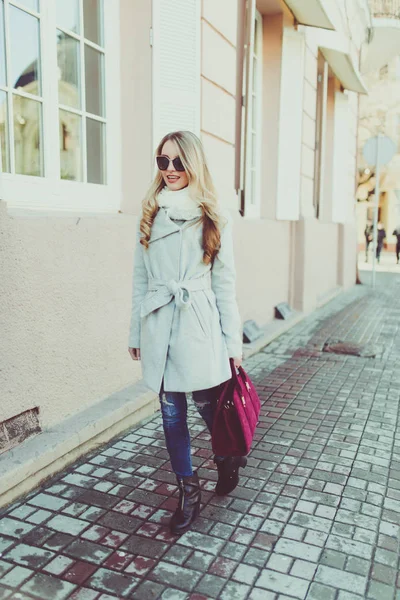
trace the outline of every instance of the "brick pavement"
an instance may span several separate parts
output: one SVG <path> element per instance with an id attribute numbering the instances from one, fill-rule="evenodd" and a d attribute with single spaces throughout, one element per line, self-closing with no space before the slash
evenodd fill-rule
<path id="1" fill-rule="evenodd" d="M 195 462 L 203 484 L 203 509 L 192 530 L 179 538 L 171 537 L 166 526 L 176 502 L 176 488 L 167 458 L 159 414 L 80 460 L 17 503 L 0 512 L 0 599 L 101 600 L 124 598 L 139 600 L 287 600 L 291 598 L 315 600 L 400 600 L 399 553 L 400 527 L 400 430 L 398 421 L 400 390 L 400 276 L 379 274 L 376 293 L 361 286 L 320 310 L 246 362 L 246 367 L 257 385 L 263 405 L 254 447 L 240 486 L 228 497 L 218 498 L 212 493 L 217 476 L 211 457 L 208 433 L 192 407 L 189 412 Z M 329 338 L 373 343 L 378 351 L 376 359 L 332 355 L 320 351 Z"/>

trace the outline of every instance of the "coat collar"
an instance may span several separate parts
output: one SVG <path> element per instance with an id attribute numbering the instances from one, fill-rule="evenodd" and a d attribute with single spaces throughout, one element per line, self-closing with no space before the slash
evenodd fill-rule
<path id="1" fill-rule="evenodd" d="M 179 232 L 183 228 L 186 227 L 186 222 L 183 227 L 181 227 L 172 220 L 168 216 L 166 209 L 160 208 L 154 220 L 151 230 L 150 243 L 167 236 L 173 233 Z M 187 221 L 191 223 L 199 217 L 197 216 Z"/>

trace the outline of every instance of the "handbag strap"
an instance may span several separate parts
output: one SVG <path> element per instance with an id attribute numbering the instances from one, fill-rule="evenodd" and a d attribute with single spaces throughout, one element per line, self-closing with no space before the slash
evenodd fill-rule
<path id="1" fill-rule="evenodd" d="M 247 379 L 246 374 L 244 370 L 241 366 L 237 368 L 236 368 L 234 364 L 234 361 L 231 357 L 230 362 L 231 369 L 232 375 L 232 379 L 237 387 L 240 388 L 238 379 L 238 375 L 240 376 L 247 388 Z"/>

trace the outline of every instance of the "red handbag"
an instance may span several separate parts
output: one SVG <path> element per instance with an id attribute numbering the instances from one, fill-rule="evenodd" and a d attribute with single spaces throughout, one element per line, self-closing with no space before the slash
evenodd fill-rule
<path id="1" fill-rule="evenodd" d="M 218 456 L 246 456 L 250 451 L 261 407 L 260 400 L 252 382 L 242 367 L 236 370 L 233 359 L 230 359 L 232 378 L 220 385 L 212 432 L 212 446 L 214 453 Z"/>

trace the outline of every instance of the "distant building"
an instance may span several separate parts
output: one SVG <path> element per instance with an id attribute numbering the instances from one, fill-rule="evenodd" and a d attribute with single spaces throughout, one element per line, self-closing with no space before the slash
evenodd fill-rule
<path id="1" fill-rule="evenodd" d="M 368 138 L 381 134 L 389 137 L 397 144 L 397 153 L 389 164 L 382 168 L 380 180 L 379 219 L 383 222 L 387 235 L 388 249 L 394 251 L 397 239 L 391 234 L 400 224 L 400 2 L 392 3 L 393 11 L 380 22 L 386 24 L 386 37 L 392 36 L 392 49 L 397 48 L 397 56 L 388 57 L 385 53 L 379 54 L 383 49 L 379 46 L 378 51 L 371 56 L 372 64 L 367 64 L 368 68 L 375 67 L 375 71 L 365 74 L 365 80 L 370 95 L 360 98 L 360 111 L 358 144 L 359 184 L 357 195 L 359 201 L 357 207 L 358 237 L 359 246 L 364 248 L 364 230 L 366 221 L 373 218 L 375 195 L 375 176 L 374 169 L 367 165 L 362 154 L 363 147 Z M 381 62 L 387 60 L 384 64 L 380 65 L 379 58 Z M 379 36 L 376 43 L 380 42 Z"/>

